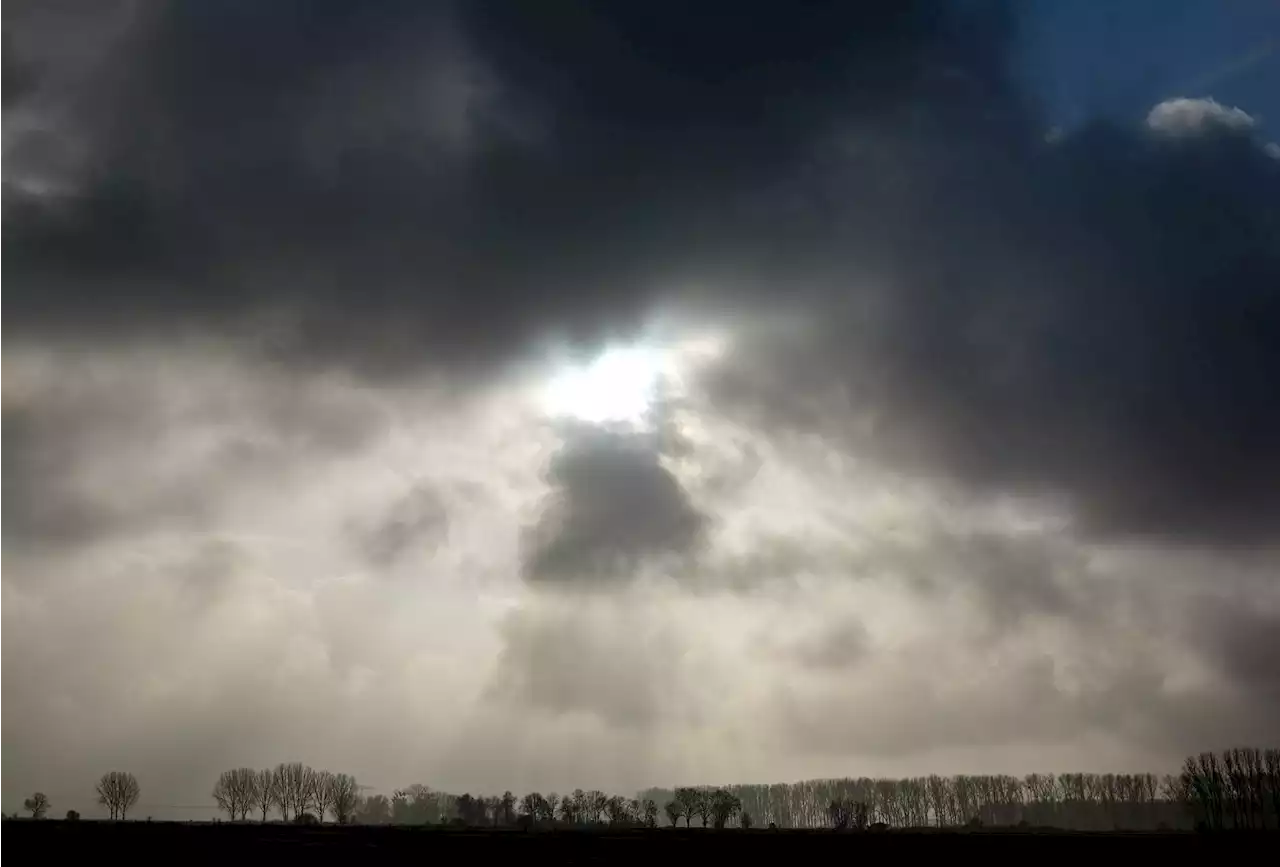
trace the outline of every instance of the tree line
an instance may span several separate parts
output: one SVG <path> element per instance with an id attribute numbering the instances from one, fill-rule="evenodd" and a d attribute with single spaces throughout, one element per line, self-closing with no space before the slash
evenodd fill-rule
<path id="1" fill-rule="evenodd" d="M 1230 829 L 1260 830 L 1270 828 L 1280 829 L 1280 749 L 1236 748 L 1219 753 L 1207 752 L 1186 759 L 1182 772 L 1177 778 L 1173 795 L 1178 801 L 1190 805 L 1198 824 L 1213 830 Z"/>
<path id="2" fill-rule="evenodd" d="M 952 827 L 969 824 L 1006 825 L 1027 824 L 1068 828 L 1156 827 L 1163 820 L 1166 824 L 1183 809 L 1163 796 L 1160 779 L 1152 774 L 1036 774 L 1017 777 L 1006 775 L 966 775 L 901 778 L 852 778 L 811 780 L 793 784 L 744 785 L 728 787 L 745 812 L 782 827 L 816 828 L 825 826 L 863 828 L 875 825 L 894 827 Z M 665 790 L 649 790 L 650 797 L 665 797 Z"/>
<path id="3" fill-rule="evenodd" d="M 1280 829 L 1280 749 L 1234 748 L 1217 753 L 1207 752 L 1187 759 L 1180 773 L 1161 776 L 1150 774 L 1035 773 L 1020 777 L 1005 775 L 965 775 L 904 778 L 853 778 L 813 780 L 792 784 L 730 786 L 727 790 L 741 803 L 740 809 L 764 822 L 783 827 L 816 828 L 865 828 L 876 824 L 892 827 L 954 827 L 963 825 L 1034 826 L 1088 830 L 1181 828 L 1232 829 Z M 650 789 L 643 796 L 660 799 L 678 795 L 679 790 Z"/>
<path id="4" fill-rule="evenodd" d="M 511 826 L 532 827 L 608 825 L 634 827 L 657 827 L 660 810 L 654 800 L 610 795 L 598 790 L 576 790 L 566 794 L 532 792 L 519 797 L 510 791 L 497 795 L 452 794 L 435 790 L 420 783 L 395 791 L 391 796 L 374 794 L 362 798 L 356 812 L 356 821 L 363 824 L 431 825 L 444 824 L 471 826 Z"/>
<path id="5" fill-rule="evenodd" d="M 230 819 L 243 821 L 253 814 L 265 823 L 274 810 L 283 821 L 308 817 L 322 823 L 331 812 L 336 823 L 346 824 L 352 822 L 360 797 L 360 788 L 352 775 L 313 769 L 298 761 L 258 770 L 246 767 L 225 771 L 219 776 L 212 790 L 212 795 L 219 809 L 227 813 Z"/>
<path id="6" fill-rule="evenodd" d="M 1087 830 L 1178 828 L 1280 830 L 1280 749 L 1239 748 L 1188 756 L 1179 774 L 1094 774 L 963 775 L 902 778 L 854 778 L 811 780 L 798 783 L 717 787 L 697 786 L 647 790 L 632 798 L 579 788 L 567 794 L 452 795 L 418 783 L 392 793 L 365 795 L 353 775 L 313 769 L 297 761 L 262 770 L 245 767 L 221 772 L 211 791 L 216 805 L 232 820 L 353 823 L 366 824 L 549 827 L 607 826 L 654 828 L 661 824 L 722 828 L 733 824 L 748 829 L 759 823 L 773 827 L 863 829 L 879 826 L 913 827 L 1000 826 L 1026 825 Z M 111 771 L 98 780 L 94 793 L 113 819 L 125 819 L 141 793 L 133 773 Z M 23 803 L 34 819 L 44 817 L 51 807 L 50 799 L 39 791 Z"/>

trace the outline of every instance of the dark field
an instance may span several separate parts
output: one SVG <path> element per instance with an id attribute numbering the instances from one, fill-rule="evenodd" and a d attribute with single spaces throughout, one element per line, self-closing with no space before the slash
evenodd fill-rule
<path id="1" fill-rule="evenodd" d="M 930 846 L 1003 849 L 1023 846 L 1064 845 L 1068 847 L 1114 845 L 1130 851 L 1164 849 L 1170 852 L 1246 843 L 1242 835 L 1208 836 L 1185 832 L 1074 832 L 1051 829 L 1015 828 L 953 831 L 928 829 L 838 833 L 830 830 L 725 830 L 683 829 L 570 831 L 378 826 L 340 826 L 302 827 L 279 824 L 225 824 L 133 821 L 125 822 L 5 821 L 3 838 L 5 854 L 47 857 L 64 854 L 101 859 L 116 855 L 134 858 L 147 855 L 198 860 L 256 854 L 313 855 L 334 852 L 350 856 L 422 859 L 454 853 L 481 856 L 515 854 L 552 863 L 601 863 L 643 858 L 703 859 L 718 856 L 783 858 L 805 856 L 814 849 L 853 855 L 887 847 L 900 851 Z"/>

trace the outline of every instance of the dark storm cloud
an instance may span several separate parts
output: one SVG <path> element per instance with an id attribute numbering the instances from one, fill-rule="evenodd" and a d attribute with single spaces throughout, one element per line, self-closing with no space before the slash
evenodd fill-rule
<path id="1" fill-rule="evenodd" d="M 712 387 L 719 399 L 788 425 L 823 415 L 801 399 L 833 384 L 868 424 L 858 427 L 859 446 L 902 466 L 944 474 L 987 491 L 1018 490 L 1066 500 L 1087 530 L 1101 534 L 1133 534 L 1217 543 L 1263 538 L 1280 527 L 1280 460 L 1271 445 L 1280 433 L 1280 404 L 1273 399 L 1280 368 L 1280 164 L 1246 133 L 1220 128 L 1175 137 L 1098 125 L 1054 145 L 1025 148 L 1011 160 L 992 151 L 985 167 L 977 158 L 945 157 L 955 142 L 937 142 L 933 159 L 887 156 L 889 164 L 904 165 L 929 194 L 901 207 L 915 210 L 900 221 L 890 205 L 881 252 L 870 252 L 859 266 L 865 281 L 886 287 L 852 314 L 829 319 L 797 349 L 747 360 Z M 825 422 L 848 423 L 833 402 Z M 890 202 L 887 185 L 870 200 Z"/>
<path id="2" fill-rule="evenodd" d="M 15 40 L 5 113 L 52 119 L 13 153 L 70 153 L 30 172 L 68 174 L 75 194 L 35 195 L 6 186 L 5 239 L 9 284 L 6 336 L 84 339 L 152 333 L 163 323 L 259 333 L 269 350 L 305 365 L 342 363 L 373 374 L 429 362 L 482 371 L 543 335 L 598 336 L 627 327 L 685 277 L 708 282 L 710 307 L 812 312 L 829 332 L 782 359 L 761 346 L 754 362 L 715 395 L 791 425 L 822 421 L 821 386 L 840 385 L 877 421 L 869 446 L 886 458 L 994 491 L 1011 488 L 1066 498 L 1089 530 L 1227 542 L 1262 536 L 1280 525 L 1280 403 L 1273 399 L 1280 349 L 1280 165 L 1239 127 L 1173 137 L 1097 124 L 1050 145 L 1005 68 L 1015 20 L 1003 4 L 828 3 L 618 4 L 580 1 L 528 7 L 507 3 L 182 3 L 141 7 L 65 4 L 41 18 L 32 3 L 6 5 L 6 38 Z M 6 174 L 21 180 L 28 168 L 18 159 Z M 105 18 L 112 27 L 72 26 Z"/>
<path id="3" fill-rule="evenodd" d="M 545 331 L 582 337 L 631 324 L 662 277 L 690 268 L 733 266 L 745 255 L 741 210 L 836 118 L 891 111 L 952 63 L 986 79 L 1003 31 L 959 28 L 931 3 L 812 4 L 799 16 L 788 6 L 759 3 L 646 4 L 643 10 L 608 3 L 562 2 L 527 9 L 504 2 L 449 3 L 381 2 L 183 3 L 114 7 L 116 26 L 89 63 L 67 47 L 76 22 L 102 18 L 98 4 L 62 4 L 60 16 L 39 16 L 30 3 L 5 6 L 24 44 L 12 106 L 59 122 L 40 134 L 73 143 L 83 158 L 74 168 L 75 196 L 9 196 L 5 244 L 11 282 L 6 332 L 71 337 L 149 332 L 165 322 L 190 327 L 246 327 L 245 315 L 282 306 L 295 319 L 276 351 L 309 363 L 338 360 L 372 373 L 430 360 L 483 365 Z M 756 240 L 778 235 L 777 226 L 756 226 Z"/>
<path id="4" fill-rule="evenodd" d="M 31 83 L 31 73 L 15 58 L 12 43 L 4 38 L 0 38 L 0 109 L 3 109 L 25 92 Z"/>
<path id="5" fill-rule="evenodd" d="M 698 549 L 709 519 L 693 506 L 681 484 L 661 462 L 662 454 L 648 435 L 584 426 L 569 430 L 565 445 L 552 459 L 547 478 L 552 488 L 545 501 L 538 522 L 526 534 L 525 576 L 531 581 L 582 584 L 629 580 L 644 562 L 684 558 Z"/>

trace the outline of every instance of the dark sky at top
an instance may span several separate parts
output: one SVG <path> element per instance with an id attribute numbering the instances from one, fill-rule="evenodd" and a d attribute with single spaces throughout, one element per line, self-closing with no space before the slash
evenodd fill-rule
<path id="1" fill-rule="evenodd" d="M 1017 79 L 1018 14 L 1004 3 L 814 3 L 784 10 L 768 4 L 463 4 L 306 3 L 149 6 L 116 51 L 94 62 L 67 47 L 78 31 L 35 16 L 34 35 L 5 56 L 17 73 L 10 104 L 44 98 L 77 139 L 77 191 L 66 198 L 7 192 L 8 334 L 56 339 L 123 338 L 161 328 L 244 329 L 261 311 L 284 307 L 300 318 L 276 351 L 298 365 L 339 365 L 375 377 L 440 365 L 461 376 L 482 375 L 550 332 L 591 340 L 632 327 L 658 303 L 821 313 L 824 330 L 792 376 L 841 382 L 882 415 L 883 440 L 868 446 L 980 485 L 1064 494 L 1099 531 L 1250 537 L 1275 530 L 1280 513 L 1273 372 L 1277 369 L 1278 161 L 1264 152 L 1256 131 L 1218 128 L 1193 136 L 1154 136 L 1116 109 L 1142 96 L 1128 83 L 1101 99 L 1114 117 L 1074 127 L 1063 141 L 1045 142 L 1051 120 Z M 794 422 L 759 382 L 737 377 L 723 398 Z M 1118 38 L 1085 21 L 1072 28 L 1082 49 Z M 713 287 L 696 300 L 671 295 L 693 279 Z M 32 161 L 58 155 L 32 136 Z"/>

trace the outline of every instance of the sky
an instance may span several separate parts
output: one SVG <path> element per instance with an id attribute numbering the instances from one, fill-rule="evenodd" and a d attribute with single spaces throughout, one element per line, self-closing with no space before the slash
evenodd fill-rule
<path id="1" fill-rule="evenodd" d="M 1276 6 L 1262 1 L 1100 4 L 1061 2 L 698 3 L 314 2 L 57 2 L 4 4 L 3 810 L 35 791 L 93 816 L 92 783 L 109 769 L 138 775 L 143 815 L 212 815 L 210 788 L 222 769 L 297 761 L 348 773 L 379 792 L 418 782 L 452 792 L 606 789 L 931 773 L 1174 770 L 1188 752 L 1265 742 L 1280 729 L 1280 459 L 1280 165 Z"/>
<path id="2" fill-rule="evenodd" d="M 1224 104 L 1248 107 L 1251 114 L 1272 125 L 1280 120 L 1280 99 L 1273 84 L 1280 75 L 1280 6 L 1267 0 L 1198 0 L 1173 4 L 1152 0 L 1127 0 L 1121 3 L 1073 3 L 1065 0 L 1027 0 L 1019 52 L 1020 73 L 1058 124 L 1068 129 L 1099 115 L 1120 118 L 1141 114 L 1160 100 L 1182 96 L 1213 97 Z"/>

